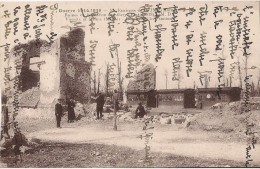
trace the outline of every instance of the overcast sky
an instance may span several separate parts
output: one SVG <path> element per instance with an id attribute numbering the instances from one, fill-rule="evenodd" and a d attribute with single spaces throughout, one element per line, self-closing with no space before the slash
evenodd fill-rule
<path id="1" fill-rule="evenodd" d="M 214 87 L 218 85 L 217 62 L 208 62 L 211 60 L 224 56 L 225 60 L 224 64 L 225 79 L 230 75 L 230 64 L 237 61 L 238 56 L 240 60 L 243 73 L 244 72 L 243 53 L 243 31 L 239 41 L 234 43 L 238 46 L 234 59 L 231 59 L 229 46 L 230 40 L 229 29 L 230 21 L 237 19 L 237 14 L 241 13 L 242 24 L 241 29 L 243 26 L 243 18 L 248 15 L 248 27 L 250 30 L 248 42 L 253 42 L 248 51 L 250 54 L 248 62 L 249 67 L 256 65 L 257 69 L 249 70 L 249 74 L 253 74 L 253 79 L 255 83 L 259 77 L 260 60 L 259 37 L 260 32 L 259 23 L 259 2 L 199 2 L 161 2 L 161 8 L 169 8 L 175 5 L 181 8 L 190 8 L 194 7 L 196 10 L 193 15 L 185 17 L 185 12 L 179 10 L 178 15 L 177 39 L 178 47 L 172 51 L 172 30 L 171 21 L 172 13 L 166 11 L 156 23 L 154 20 L 154 10 L 148 13 L 148 19 L 151 18 L 150 23 L 152 30 L 157 25 L 162 24 L 162 27 L 167 29 L 161 33 L 161 47 L 164 51 L 160 60 L 155 63 L 156 47 L 155 31 L 148 30 L 146 42 L 149 47 L 146 52 L 150 55 L 151 59 L 146 63 L 144 57 L 143 36 L 139 35 L 138 40 L 141 44 L 138 48 L 140 55 L 143 64 L 148 63 L 153 63 L 157 68 L 157 79 L 156 88 L 159 89 L 165 88 L 166 84 L 165 72 L 168 72 L 168 88 L 177 88 L 177 82 L 171 80 L 173 76 L 172 71 L 173 68 L 172 59 L 178 57 L 183 61 L 180 66 L 181 68 L 181 88 L 192 88 L 195 82 L 200 87 L 198 71 L 212 71 L 211 75 L 210 87 Z M 135 14 L 141 13 L 136 11 L 142 6 L 149 3 L 154 9 L 158 3 L 150 2 L 91 2 L 81 2 L 77 3 L 65 2 L 59 2 L 58 9 L 53 11 L 53 24 L 51 27 L 51 8 L 45 9 L 47 16 L 47 20 L 43 22 L 46 25 L 42 27 L 42 33 L 41 38 L 46 40 L 46 34 L 50 34 L 52 28 L 53 32 L 57 33 L 59 37 L 70 30 L 60 27 L 68 25 L 73 26 L 68 19 L 75 19 L 80 22 L 86 32 L 85 39 L 85 57 L 88 62 L 89 60 L 90 41 L 98 41 L 95 53 L 94 51 L 96 65 L 92 70 L 100 70 L 103 75 L 105 72 L 105 67 L 106 63 L 116 63 L 115 58 L 111 58 L 109 50 L 109 45 L 113 43 L 121 45 L 118 48 L 118 55 L 122 63 L 122 74 L 124 77 L 127 73 L 127 50 L 134 48 L 135 41 L 127 41 L 127 28 L 129 24 L 123 23 L 126 17 L 124 15 L 129 11 L 134 11 Z M 3 41 L 4 37 L 4 31 L 1 31 L 1 46 L 6 42 L 11 44 L 10 46 L 14 47 L 14 40 L 18 38 L 21 43 L 25 43 L 29 40 L 23 40 L 24 16 L 24 11 L 26 3 L 10 3 L 1 6 L 1 22 L 0 29 L 5 30 L 5 23 L 19 17 L 18 32 L 16 36 L 10 35 L 7 40 Z M 205 48 L 209 51 L 203 62 L 203 66 L 199 66 L 200 35 L 203 31 L 207 33 L 205 42 L 206 42 Z M 84 21 L 80 8 L 85 9 L 84 15 L 92 14 L 91 9 L 100 9 L 99 15 L 95 21 L 95 29 L 90 34 L 89 17 Z M 116 17 L 117 19 L 114 24 L 114 31 L 111 36 L 108 36 L 108 21 L 105 19 L 108 15 L 110 9 L 115 9 L 118 13 Z M 35 32 L 33 26 L 40 25 L 35 14 L 35 3 L 29 3 L 33 9 L 29 19 L 31 39 L 33 39 Z M 193 60 L 192 71 L 189 78 L 186 74 L 186 60 L 187 56 L 186 49 L 193 49 L 193 53 L 192 58 Z M 223 6 L 231 9 L 235 7 L 239 10 L 231 16 L 229 15 L 232 10 L 228 11 L 219 12 L 215 18 L 213 14 L 215 6 Z M 5 19 L 3 9 L 12 10 L 20 4 L 21 9 L 16 16 L 11 16 Z M 202 26 L 200 26 L 199 17 L 200 8 L 205 6 L 207 3 L 208 11 Z M 216 51 L 216 36 L 222 35 L 222 41 L 221 46 L 223 50 Z M 237 69 L 234 73 L 233 86 L 239 86 L 238 73 Z M 3 78 L 3 68 L 4 48 L 0 48 L 1 54 L 1 75 Z M 186 42 L 186 35 L 193 34 L 192 40 L 189 47 Z M 185 23 L 189 20 L 193 22 L 188 30 L 185 27 Z M 215 30 L 213 22 L 223 20 Z M 133 26 L 135 29 L 142 30 L 142 24 Z M 253 6 L 253 9 L 249 9 L 244 12 L 243 9 L 247 6 Z M 54 5 L 54 3 L 37 3 L 42 5 L 45 4 L 49 6 Z M 130 79 L 125 79 L 125 87 Z M 236 36 L 236 30 L 234 35 Z"/>

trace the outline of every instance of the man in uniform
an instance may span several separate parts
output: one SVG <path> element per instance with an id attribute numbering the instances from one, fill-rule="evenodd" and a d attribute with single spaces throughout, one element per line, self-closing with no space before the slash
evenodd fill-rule
<path id="1" fill-rule="evenodd" d="M 55 113 L 57 124 L 57 128 L 61 128 L 60 125 L 60 123 L 62 115 L 62 110 L 61 99 L 58 99 L 58 103 L 56 103 L 55 108 Z"/>
<path id="2" fill-rule="evenodd" d="M 103 112 L 103 108 L 105 101 L 104 96 L 100 93 L 99 92 L 97 99 L 96 100 L 97 104 L 96 107 L 97 115 L 97 119 L 102 118 L 103 117 L 102 112 Z"/>

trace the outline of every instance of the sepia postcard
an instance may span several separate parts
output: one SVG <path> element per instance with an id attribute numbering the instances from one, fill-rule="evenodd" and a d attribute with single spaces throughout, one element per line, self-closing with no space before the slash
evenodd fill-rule
<path id="1" fill-rule="evenodd" d="M 0 2 L 0 64 L 1 86 L 1 151 L 0 168 L 131 168 L 230 167 L 260 167 L 260 15 L 260 1 L 254 1 L 57 1 L 22 1 Z"/>

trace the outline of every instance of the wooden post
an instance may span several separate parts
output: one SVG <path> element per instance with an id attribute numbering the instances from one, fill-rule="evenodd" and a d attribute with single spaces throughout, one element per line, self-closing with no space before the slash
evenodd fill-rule
<path id="1" fill-rule="evenodd" d="M 116 131 L 117 131 L 117 125 L 116 121 L 117 121 L 116 106 L 117 101 L 118 97 L 117 93 L 115 90 L 113 96 L 114 109 L 114 113 L 113 126 L 113 130 Z"/>
<path id="2" fill-rule="evenodd" d="M 106 82 L 106 90 L 105 88 L 106 93 L 106 97 L 108 97 L 108 92 L 109 94 L 108 90 L 109 92 L 109 62 L 107 65 L 106 76 L 106 80 L 105 78 Z"/>

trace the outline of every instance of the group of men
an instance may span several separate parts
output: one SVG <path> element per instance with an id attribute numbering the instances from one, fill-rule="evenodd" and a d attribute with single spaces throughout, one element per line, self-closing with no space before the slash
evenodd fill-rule
<path id="1" fill-rule="evenodd" d="M 69 99 L 67 103 L 68 107 L 68 118 L 67 122 L 70 123 L 74 122 L 74 121 L 76 118 L 74 108 L 75 108 L 75 104 L 74 100 L 70 99 Z M 60 125 L 61 119 L 63 115 L 63 108 L 61 102 L 62 99 L 58 99 L 58 103 L 55 106 L 55 113 L 57 125 L 57 128 L 61 128 Z"/>
<path id="2" fill-rule="evenodd" d="M 103 115 L 103 109 L 105 102 L 104 94 L 98 93 L 97 97 L 93 97 L 91 98 L 95 99 L 96 105 L 96 119 L 102 119 Z M 55 114 L 58 128 L 62 128 L 60 126 L 61 119 L 63 115 L 63 110 L 61 102 L 61 99 L 58 99 L 58 103 L 55 106 Z M 75 114 L 74 109 L 75 105 L 74 101 L 70 99 L 68 102 L 68 123 L 73 122 L 75 119 Z M 145 114 L 145 110 L 143 105 L 140 102 L 135 112 L 135 118 L 139 117 L 142 118 L 143 118 Z M 112 101 L 113 100 L 115 111 L 118 111 L 119 109 L 119 99 L 118 95 L 117 90 L 114 90 Z"/>

